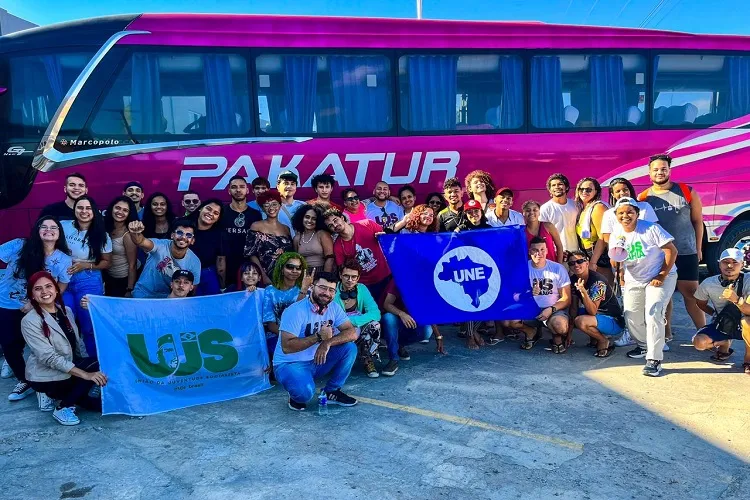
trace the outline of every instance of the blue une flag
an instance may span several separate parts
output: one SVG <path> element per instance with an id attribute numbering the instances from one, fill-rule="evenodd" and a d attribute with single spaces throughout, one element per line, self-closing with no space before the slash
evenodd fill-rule
<path id="1" fill-rule="evenodd" d="M 379 241 L 384 252 L 403 300 L 411 316 L 420 324 L 442 324 L 465 321 L 532 319 L 540 313 L 534 300 L 529 280 L 526 238 L 522 227 L 515 226 L 453 233 L 392 234 L 380 236 Z"/>
<path id="2" fill-rule="evenodd" d="M 264 330 L 261 322 L 262 294 L 238 292 L 207 297 L 162 299 L 137 299 L 90 296 L 90 308 L 101 369 L 108 376 L 108 384 L 102 390 L 103 414 L 147 415 L 197 405 L 244 397 L 271 387 L 265 370 L 269 363 Z"/>

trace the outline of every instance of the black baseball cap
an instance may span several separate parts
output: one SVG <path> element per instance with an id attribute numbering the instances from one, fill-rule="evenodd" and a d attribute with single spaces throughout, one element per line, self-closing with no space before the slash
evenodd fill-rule
<path id="1" fill-rule="evenodd" d="M 291 180 L 295 182 L 296 183 L 298 183 L 298 175 L 292 171 L 290 170 L 286 170 L 284 171 L 283 171 L 279 174 L 278 179 Z"/>
<path id="2" fill-rule="evenodd" d="M 126 183 L 123 190 L 127 190 L 129 187 L 133 187 L 134 186 L 139 188 L 143 191 L 143 187 L 141 183 L 137 181 L 131 181 L 127 183 Z"/>
<path id="3" fill-rule="evenodd" d="M 178 269 L 173 273 L 172 277 L 172 281 L 174 281 L 180 278 L 185 278 L 189 280 L 192 284 L 194 281 L 194 275 L 191 271 L 183 269 Z"/>

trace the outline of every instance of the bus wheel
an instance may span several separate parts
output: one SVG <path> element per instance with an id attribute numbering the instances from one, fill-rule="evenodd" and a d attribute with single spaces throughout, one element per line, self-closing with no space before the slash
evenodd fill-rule
<path id="1" fill-rule="evenodd" d="M 744 251 L 745 258 L 744 267 L 744 272 L 750 272 L 750 220 L 743 220 L 735 223 L 730 226 L 724 234 L 718 243 L 710 246 L 705 259 L 710 275 L 719 274 L 718 260 L 723 250 L 731 247 L 735 247 Z"/>

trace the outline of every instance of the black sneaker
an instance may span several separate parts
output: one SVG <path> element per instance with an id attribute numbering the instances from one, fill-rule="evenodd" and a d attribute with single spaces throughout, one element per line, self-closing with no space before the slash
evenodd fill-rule
<path id="1" fill-rule="evenodd" d="M 395 374 L 399 367 L 398 366 L 398 361 L 392 360 L 390 360 L 387 364 L 381 371 L 381 373 L 385 376 L 390 376 L 388 377 L 395 375 Z"/>
<path id="2" fill-rule="evenodd" d="M 305 411 L 306 409 L 306 403 L 300 403 L 294 400 L 290 397 L 288 401 L 288 404 L 289 408 L 295 411 Z"/>
<path id="3" fill-rule="evenodd" d="M 400 347 L 398 350 L 398 355 L 401 360 L 407 361 L 411 359 L 409 353 L 404 347 Z"/>
<path id="4" fill-rule="evenodd" d="M 639 346 L 636 346 L 635 348 L 628 352 L 626 353 L 627 357 L 634 359 L 641 359 L 646 357 L 647 351 L 646 349 Z"/>
<path id="5" fill-rule="evenodd" d="M 344 393 L 340 389 L 332 392 L 327 392 L 328 403 L 346 407 L 350 407 L 355 405 L 358 401 L 356 399 L 351 397 Z"/>
<path id="6" fill-rule="evenodd" d="M 661 361 L 655 360 L 647 360 L 646 364 L 643 369 L 643 374 L 649 376 L 655 377 L 660 375 L 662 370 Z"/>

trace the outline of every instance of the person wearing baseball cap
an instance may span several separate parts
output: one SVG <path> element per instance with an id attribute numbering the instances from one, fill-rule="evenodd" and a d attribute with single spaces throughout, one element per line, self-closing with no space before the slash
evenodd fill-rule
<path id="1" fill-rule="evenodd" d="M 501 187 L 494 199 L 495 205 L 494 210 L 488 210 L 486 216 L 489 224 L 493 227 L 500 227 L 517 225 L 524 226 L 525 222 L 522 214 L 510 208 L 513 204 L 514 192 L 508 187 Z"/>
<path id="2" fill-rule="evenodd" d="M 470 200 L 464 203 L 462 216 L 456 229 L 455 232 L 459 232 L 469 230 L 482 229 L 491 228 L 483 211 L 481 204 L 478 200 Z"/>
<path id="3" fill-rule="evenodd" d="M 184 298 L 190 295 L 194 288 L 194 275 L 191 271 L 184 269 L 178 269 L 173 273 L 170 286 L 171 292 L 167 298 Z"/>
<path id="4" fill-rule="evenodd" d="M 737 248 L 728 248 L 723 251 L 719 259 L 719 275 L 712 276 L 701 282 L 695 293 L 698 308 L 713 318 L 707 325 L 699 329 L 693 337 L 692 342 L 697 350 L 714 350 L 711 360 L 717 362 L 723 362 L 730 358 L 734 351 L 731 347 L 732 339 L 744 338 L 746 345 L 744 364 L 745 373 L 750 374 L 750 336 L 743 331 L 742 316 L 750 316 L 750 306 L 747 302 L 750 295 L 750 280 L 742 270 L 745 262 L 744 252 Z M 750 329 L 745 328 L 749 334 Z M 747 323 L 746 317 L 743 323 Z"/>

